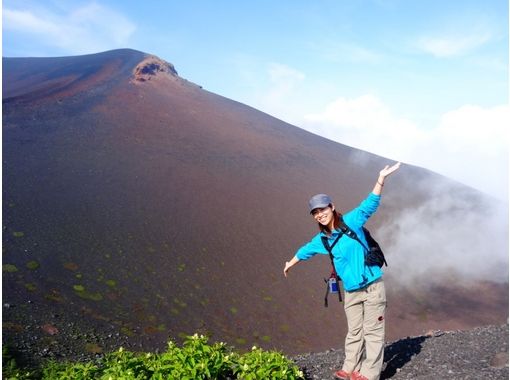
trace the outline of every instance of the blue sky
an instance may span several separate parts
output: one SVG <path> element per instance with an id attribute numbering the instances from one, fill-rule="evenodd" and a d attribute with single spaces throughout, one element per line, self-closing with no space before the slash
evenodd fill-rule
<path id="1" fill-rule="evenodd" d="M 508 2 L 501 0 L 316 0 L 257 0 L 245 2 L 230 0 L 147 1 L 115 0 L 3 0 L 3 56 L 61 56 L 85 54 L 127 47 L 153 54 L 174 64 L 180 75 L 210 91 L 247 104 L 300 127 L 342 143 L 433 170 L 503 199 L 508 200 L 509 82 L 508 70 L 509 48 Z"/>

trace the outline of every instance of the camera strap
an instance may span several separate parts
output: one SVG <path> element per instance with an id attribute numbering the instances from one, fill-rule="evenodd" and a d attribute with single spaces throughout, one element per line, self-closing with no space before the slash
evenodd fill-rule
<path id="1" fill-rule="evenodd" d="M 333 247 L 336 245 L 339 240 L 343 235 L 342 231 L 338 231 L 338 235 L 334 241 L 330 246 L 329 242 L 328 237 L 324 235 L 321 235 L 321 239 L 324 246 L 327 251 L 328 251 L 332 267 L 331 277 L 335 278 L 337 284 L 338 290 L 339 302 L 342 302 L 342 298 L 340 290 L 340 286 L 339 281 L 340 279 L 336 272 L 334 264 L 334 260 L 332 252 Z M 329 283 L 329 279 L 325 279 L 327 287 L 324 303 L 325 307 L 328 307 Z"/>

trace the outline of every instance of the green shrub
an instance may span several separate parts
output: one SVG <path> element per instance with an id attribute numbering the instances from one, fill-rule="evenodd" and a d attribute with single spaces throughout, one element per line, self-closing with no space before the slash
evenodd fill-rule
<path id="1" fill-rule="evenodd" d="M 27 380 L 36 379 L 37 377 L 35 376 L 33 371 L 18 368 L 16 361 L 12 357 L 9 352 L 7 345 L 3 345 L 2 350 L 2 378 L 8 380 L 19 379 L 23 380 Z"/>
<path id="2" fill-rule="evenodd" d="M 94 379 L 96 375 L 100 372 L 98 368 L 93 362 L 79 363 L 73 363 L 65 362 L 61 363 L 54 361 L 48 361 L 42 370 L 42 375 L 41 379 L 47 380 L 54 379 L 64 380 L 85 379 Z"/>
<path id="3" fill-rule="evenodd" d="M 246 380 L 279 379 L 292 380 L 303 379 L 303 374 L 295 364 L 280 353 L 273 351 L 264 351 L 259 348 L 255 347 L 249 352 L 242 354 L 236 353 L 224 343 L 208 344 L 208 337 L 196 334 L 192 336 L 187 336 L 181 348 L 170 340 L 164 353 L 137 353 L 128 351 L 121 348 L 94 362 L 76 363 L 48 361 L 40 372 L 39 376 L 34 375 L 39 372 L 22 371 L 17 368 L 13 360 L 5 361 L 7 354 L 4 350 L 4 361 L 3 374 L 6 379 L 21 379 L 25 380 L 38 379 L 48 380 L 59 379 L 65 380 L 69 379 L 78 380 L 98 379 L 103 380 L 141 380 L 149 379 L 160 380 L 175 379 L 184 380 L 241 379 Z"/>
<path id="4" fill-rule="evenodd" d="M 237 377 L 244 380 L 271 379 L 275 380 L 280 379 L 293 380 L 303 378 L 303 373 L 292 362 L 279 352 L 269 351 L 264 351 L 261 349 L 254 346 L 251 352 L 245 354 L 239 357 L 235 366 L 234 372 Z"/>

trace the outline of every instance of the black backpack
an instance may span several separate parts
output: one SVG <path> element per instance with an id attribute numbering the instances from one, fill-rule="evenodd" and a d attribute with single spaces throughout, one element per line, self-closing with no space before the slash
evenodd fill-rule
<path id="1" fill-rule="evenodd" d="M 365 245 L 363 245 L 366 251 L 365 258 L 365 264 L 368 266 L 376 266 L 382 267 L 383 265 L 388 266 L 388 265 L 383 252 L 380 246 L 377 241 L 373 238 L 368 230 L 363 226 L 363 230 L 368 246 L 368 250 Z M 357 240 L 362 244 L 363 244 L 358 238 Z"/>

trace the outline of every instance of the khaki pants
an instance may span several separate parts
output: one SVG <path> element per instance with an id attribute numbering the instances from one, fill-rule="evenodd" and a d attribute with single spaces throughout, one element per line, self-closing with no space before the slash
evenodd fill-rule
<path id="1" fill-rule="evenodd" d="M 384 353 L 385 331 L 385 321 L 386 297 L 384 283 L 381 279 L 363 289 L 352 292 L 345 292 L 344 297 L 344 306 L 348 324 L 348 332 L 345 341 L 345 360 L 342 369 L 347 372 L 357 371 L 370 380 L 375 380 L 379 379 L 383 363 Z M 362 362 L 363 349 L 367 350 Z"/>

